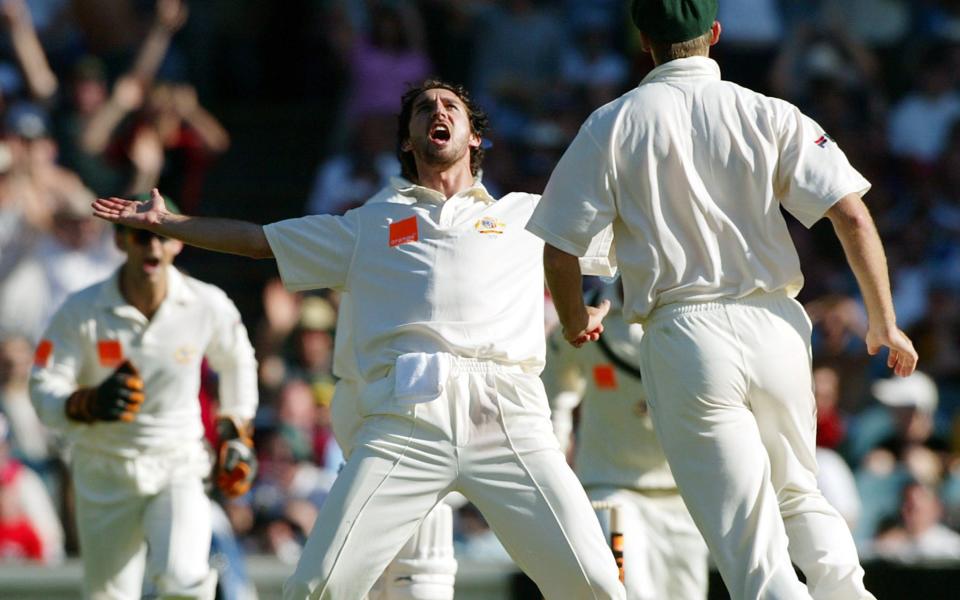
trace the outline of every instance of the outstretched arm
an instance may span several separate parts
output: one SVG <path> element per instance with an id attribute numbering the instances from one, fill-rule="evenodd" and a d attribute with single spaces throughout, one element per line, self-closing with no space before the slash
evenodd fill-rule
<path id="1" fill-rule="evenodd" d="M 605 300 L 597 307 L 586 307 L 582 295 L 582 276 L 578 258 L 546 243 L 544 250 L 544 266 L 546 280 L 555 304 L 563 331 L 564 338 L 571 344 L 578 347 L 589 341 L 596 341 L 603 330 L 602 321 L 611 307 L 609 301 Z"/>
<path id="2" fill-rule="evenodd" d="M 120 198 L 98 199 L 93 203 L 94 215 L 111 222 L 134 228 L 145 229 L 163 236 L 178 239 L 190 245 L 210 250 L 256 258 L 272 258 L 273 254 L 261 225 L 229 219 L 198 217 L 176 214 L 167 210 L 163 198 L 157 189 L 153 188 L 149 202 L 139 202 Z"/>
<path id="3" fill-rule="evenodd" d="M 911 341 L 897 326 L 892 298 L 885 254 L 873 220 L 866 206 L 858 194 L 854 193 L 844 197 L 828 210 L 827 214 L 843 247 L 849 264 L 855 275 L 867 309 L 868 327 L 866 338 L 868 353 L 874 355 L 883 347 L 889 348 L 888 366 L 898 375 L 906 377 L 914 371 L 918 357 Z"/>

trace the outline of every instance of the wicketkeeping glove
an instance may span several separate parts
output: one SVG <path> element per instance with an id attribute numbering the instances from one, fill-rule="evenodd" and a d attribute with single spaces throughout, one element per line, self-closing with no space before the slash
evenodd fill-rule
<path id="1" fill-rule="evenodd" d="M 126 360 L 97 387 L 80 388 L 67 399 L 65 410 L 67 417 L 73 420 L 88 423 L 99 421 L 132 421 L 145 399 L 143 381 L 137 369 L 130 361 Z"/>
<path id="2" fill-rule="evenodd" d="M 245 494 L 250 488 L 256 476 L 258 464 L 250 435 L 246 428 L 230 417 L 222 417 L 217 420 L 217 428 L 219 443 L 217 455 L 216 480 L 217 487 L 228 497 L 233 498 Z"/>

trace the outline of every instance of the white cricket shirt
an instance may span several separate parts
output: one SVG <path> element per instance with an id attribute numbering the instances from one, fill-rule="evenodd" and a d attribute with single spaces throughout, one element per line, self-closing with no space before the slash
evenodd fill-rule
<path id="1" fill-rule="evenodd" d="M 550 401 L 552 417 L 563 448 L 567 445 L 569 430 L 565 431 L 563 425 L 571 420 L 573 409 L 580 405 L 579 422 L 576 435 L 574 469 L 585 487 L 609 486 L 637 490 L 674 490 L 676 485 L 659 442 L 656 437 L 647 407 L 647 396 L 639 374 L 639 345 L 644 331 L 641 325 L 628 323 L 623 319 L 620 300 L 614 292 L 615 288 L 609 285 L 591 304 L 607 299 L 611 300 L 611 311 L 605 319 L 602 342 L 587 344 L 577 350 L 564 340 L 558 328 L 548 341 L 547 362 L 543 377 Z"/>
<path id="2" fill-rule="evenodd" d="M 273 223 L 264 229 L 286 288 L 297 291 L 330 287 L 346 291 L 354 361 L 337 361 L 341 369 L 355 363 L 361 377 L 368 383 L 388 375 L 398 356 L 409 353 L 445 353 L 520 366 L 532 373 L 540 373 L 544 361 L 542 241 L 524 228 L 540 196 L 515 192 L 495 201 L 480 183 L 449 198 L 436 191 L 397 178 L 380 195 L 392 196 L 372 201 L 341 216 L 314 215 Z"/>
<path id="3" fill-rule="evenodd" d="M 198 397 L 203 356 L 218 374 L 220 407 L 219 414 L 251 420 L 258 405 L 257 372 L 253 349 L 236 306 L 220 289 L 187 276 L 169 266 L 167 295 L 150 321 L 124 299 L 119 290 L 119 272 L 100 283 L 73 294 L 54 315 L 38 346 L 30 383 L 32 401 L 45 425 L 63 429 L 75 445 L 124 456 L 134 456 L 145 450 L 163 450 L 202 440 L 203 432 Z M 144 381 L 145 402 L 132 422 L 101 422 L 85 424 L 68 420 L 63 410 L 67 397 L 79 387 L 97 386 L 125 359 L 131 359 Z"/>
<path id="4" fill-rule="evenodd" d="M 333 358 L 333 372 L 338 378 L 333 408 L 333 423 L 335 436 L 347 455 L 352 447 L 352 439 L 362 419 L 359 403 L 363 382 L 354 348 L 355 333 L 351 295 L 347 292 L 342 292 L 338 315 Z M 612 256 L 612 233 L 608 236 L 597 236 L 586 256 L 580 259 L 582 271 L 598 275 L 613 275 L 616 271 L 615 261 Z M 411 182 L 399 177 L 393 178 L 391 186 L 385 188 L 368 200 L 367 205 L 385 202 L 395 202 L 406 205 L 411 203 L 410 191 L 415 187 Z M 532 197 L 535 204 L 540 197 L 536 195 Z M 528 300 L 519 300 L 525 304 Z"/>
<path id="5" fill-rule="evenodd" d="M 591 114 L 555 169 L 528 228 L 548 243 L 572 255 L 583 256 L 593 239 L 612 223 L 617 257 L 625 288 L 625 315 L 629 322 L 642 320 L 657 306 L 670 303 L 744 297 L 757 290 L 785 292 L 795 297 L 803 282 L 798 257 L 780 210 L 781 206 L 809 228 L 846 193 L 865 193 L 870 186 L 821 128 L 792 105 L 721 80 L 718 63 L 704 56 L 669 61 L 652 70 L 638 87 Z"/>

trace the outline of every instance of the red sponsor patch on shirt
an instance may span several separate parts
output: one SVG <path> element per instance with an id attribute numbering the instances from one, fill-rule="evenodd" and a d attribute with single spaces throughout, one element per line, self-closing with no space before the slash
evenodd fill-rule
<path id="1" fill-rule="evenodd" d="M 418 241 L 418 228 L 417 219 L 415 216 L 391 223 L 389 227 L 389 246 L 394 247 L 406 243 Z"/>
<path id="2" fill-rule="evenodd" d="M 39 343 L 35 351 L 34 360 L 34 365 L 38 367 L 46 367 L 53 350 L 53 345 L 52 341 L 43 338 Z"/>
<path id="3" fill-rule="evenodd" d="M 593 372 L 595 384 L 598 389 L 618 389 L 615 370 L 613 366 L 608 364 L 594 365 Z"/>
<path id="4" fill-rule="evenodd" d="M 123 360 L 123 354 L 122 347 L 119 340 L 99 340 L 97 343 L 98 357 L 101 365 L 107 367 L 118 367 Z"/>

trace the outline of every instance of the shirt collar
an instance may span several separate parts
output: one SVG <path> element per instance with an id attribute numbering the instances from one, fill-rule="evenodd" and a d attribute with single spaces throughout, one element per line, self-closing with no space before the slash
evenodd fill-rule
<path id="1" fill-rule="evenodd" d="M 120 291 L 120 274 L 122 270 L 122 265 L 113 274 L 102 286 L 95 302 L 98 307 L 110 308 L 114 310 L 130 306 L 129 302 L 124 298 Z M 184 275 L 171 264 L 167 269 L 167 295 L 163 302 L 171 301 L 178 304 L 186 304 L 195 298 L 195 294 L 187 284 Z"/>
<path id="2" fill-rule="evenodd" d="M 715 60 L 704 56 L 693 56 L 669 61 L 658 66 L 648 73 L 641 82 L 641 85 L 648 83 L 666 81 L 687 80 L 697 78 L 703 78 L 720 80 L 721 76 L 719 65 Z"/>
<path id="3" fill-rule="evenodd" d="M 410 203 L 421 202 L 430 202 L 442 205 L 447 199 L 441 192 L 415 184 L 402 177 L 392 177 L 389 182 L 397 193 L 409 199 Z M 482 174 L 479 174 L 471 187 L 458 193 L 453 196 L 468 196 L 488 204 L 494 203 L 496 199 L 492 197 L 482 183 Z"/>

